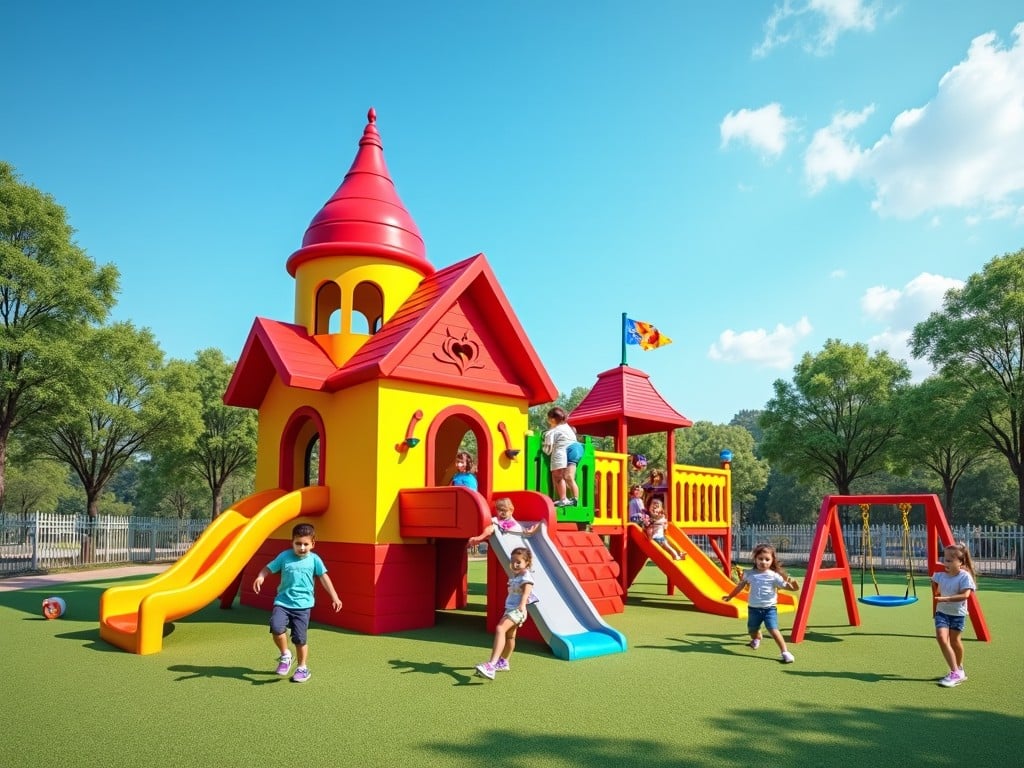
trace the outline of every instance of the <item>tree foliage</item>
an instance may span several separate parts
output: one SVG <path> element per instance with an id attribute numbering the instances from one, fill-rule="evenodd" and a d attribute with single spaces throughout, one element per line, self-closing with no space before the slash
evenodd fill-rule
<path id="1" fill-rule="evenodd" d="M 923 322 L 915 326 L 910 343 L 914 357 L 926 358 L 945 376 L 961 383 L 968 394 L 969 404 L 980 414 L 978 427 L 994 448 L 1006 459 L 1018 485 L 1018 522 L 1024 526 L 1024 250 L 990 260 L 979 273 L 971 275 L 963 287 L 947 292 L 941 310 L 934 312 Z"/>
<path id="2" fill-rule="evenodd" d="M 94 518 L 98 513 L 101 494 L 115 473 L 142 450 L 167 450 L 193 439 L 199 428 L 197 417 L 198 409 L 188 367 L 180 363 L 163 364 L 162 353 L 149 330 L 137 330 L 128 322 L 81 332 L 80 370 L 84 395 L 78 402 L 75 415 L 39 437 L 40 449 L 48 455 L 69 465 L 85 490 L 87 512 Z"/>
<path id="3" fill-rule="evenodd" d="M 766 485 L 769 470 L 767 462 L 756 457 L 754 438 L 748 430 L 739 426 L 717 425 L 707 421 L 697 421 L 689 428 L 676 430 L 676 463 L 717 468 L 721 465 L 720 454 L 723 449 L 729 449 L 733 455 L 731 466 L 731 491 L 734 508 L 742 514 L 752 508 L 758 492 Z"/>
<path id="4" fill-rule="evenodd" d="M 969 467 L 991 449 L 991 445 L 978 427 L 980 414 L 960 382 L 943 376 L 933 376 L 918 384 L 908 388 L 902 393 L 899 410 L 900 428 L 891 448 L 894 465 L 907 475 L 919 468 L 925 468 L 941 481 L 944 509 L 947 515 L 953 516 L 956 486 Z"/>
<path id="5" fill-rule="evenodd" d="M 19 181 L 11 165 L 0 161 L 0 507 L 4 498 L 8 443 L 13 433 L 22 427 L 56 421 L 78 396 L 74 385 L 82 380 L 75 375 L 78 358 L 75 342 L 79 332 L 94 322 L 102 322 L 113 305 L 119 276 L 113 265 L 99 267 L 72 241 L 73 231 L 66 219 L 65 210 L 48 195 Z"/>
<path id="6" fill-rule="evenodd" d="M 766 406 L 760 421 L 765 433 L 760 447 L 762 455 L 781 470 L 808 484 L 816 478 L 826 480 L 839 494 L 849 494 L 853 481 L 885 468 L 885 449 L 896 433 L 896 396 L 909 378 L 909 371 L 903 362 L 894 360 L 884 351 L 870 356 L 865 344 L 848 345 L 836 340 L 829 340 L 817 355 L 805 354 L 795 369 L 793 381 L 776 380 L 773 386 L 775 395 Z"/>

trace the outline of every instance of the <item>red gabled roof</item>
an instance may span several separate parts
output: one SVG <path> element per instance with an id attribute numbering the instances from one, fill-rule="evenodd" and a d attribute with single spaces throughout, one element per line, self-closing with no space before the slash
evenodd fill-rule
<path id="1" fill-rule="evenodd" d="M 337 368 L 324 351 L 307 333 L 305 327 L 257 317 L 250 332 L 223 399 L 226 404 L 243 407 L 258 408 L 275 374 L 288 386 L 316 390 L 322 389 L 327 379 Z"/>
<path id="2" fill-rule="evenodd" d="M 386 323 L 339 369 L 303 327 L 257 317 L 223 399 L 229 405 L 258 408 L 275 374 L 289 387 L 335 392 L 365 381 L 388 378 L 527 399 L 529 406 L 553 401 L 559 394 L 514 314 L 485 257 L 481 254 L 429 275 Z M 457 304 L 464 301 L 471 305 L 471 313 L 479 319 L 478 325 L 486 329 L 487 343 L 492 348 L 491 361 L 503 370 L 488 379 L 449 373 L 445 367 L 424 367 L 422 363 L 408 363 L 410 356 Z"/>
<path id="3" fill-rule="evenodd" d="M 511 307 L 484 255 L 480 254 L 428 275 L 378 333 L 371 337 L 349 361 L 329 379 L 327 389 L 336 390 L 368 379 L 391 378 L 483 391 L 487 393 L 526 397 L 531 405 L 549 402 L 557 397 L 557 391 Z M 515 372 L 516 383 L 476 380 L 418 368 L 405 364 L 410 354 L 442 320 L 453 306 L 465 296 L 469 296 L 494 345 Z"/>
<path id="4" fill-rule="evenodd" d="M 651 383 L 649 375 L 637 369 L 622 365 L 599 374 L 595 385 L 569 416 L 568 422 L 581 433 L 596 436 L 613 436 L 618 434 L 620 424 L 625 423 L 629 435 L 635 435 L 670 431 L 680 427 L 691 427 L 692 422 L 669 405 Z"/>
<path id="5" fill-rule="evenodd" d="M 286 265 L 290 275 L 295 276 L 297 268 L 304 263 L 322 256 L 351 255 L 380 257 L 405 264 L 425 275 L 434 271 L 427 259 L 425 245 L 417 226 L 399 197 L 384 160 L 382 142 L 375 124 L 377 114 L 371 107 L 356 157 L 338 189 L 311 221 L 304 235 L 301 248 L 290 256 Z"/>

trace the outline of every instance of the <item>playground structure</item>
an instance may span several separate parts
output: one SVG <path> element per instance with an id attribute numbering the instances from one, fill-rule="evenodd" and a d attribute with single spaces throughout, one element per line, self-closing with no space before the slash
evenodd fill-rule
<path id="1" fill-rule="evenodd" d="M 850 561 L 843 538 L 838 511 L 840 506 L 855 505 L 861 508 L 866 528 L 869 506 L 877 504 L 891 504 L 899 507 L 903 515 L 904 532 L 907 528 L 907 517 L 912 506 L 919 505 L 924 508 L 926 531 L 926 557 L 928 577 L 945 568 L 940 559 L 942 548 L 955 543 L 952 531 L 937 496 L 930 494 L 902 494 L 894 495 L 826 496 L 823 500 L 812 543 L 808 569 L 804 579 L 802 597 L 796 611 L 790 637 L 790 642 L 799 643 L 804 639 L 817 584 L 821 581 L 841 580 L 848 617 L 851 626 L 860 626 L 860 620 Z M 976 592 L 972 592 L 967 600 L 969 616 L 977 638 L 988 642 L 991 638 Z M 898 607 L 912 602 L 906 593 L 904 597 L 887 600 L 861 600 L 866 603 L 886 607 Z M 826 567 L 825 562 L 828 553 L 833 557 L 834 565 Z M 871 557 L 871 551 L 865 551 L 863 557 Z M 936 609 L 933 596 L 932 613 Z"/>
<path id="2" fill-rule="evenodd" d="M 294 281 L 294 323 L 256 317 L 224 397 L 225 403 L 258 411 L 257 492 L 222 513 L 171 568 L 148 581 L 104 591 L 100 607 L 100 636 L 108 642 L 132 653 L 149 654 L 161 650 L 165 625 L 217 600 L 270 609 L 276 585 L 271 579 L 257 596 L 250 587 L 259 569 L 290 544 L 290 530 L 297 521 L 316 524 L 317 550 L 334 578 L 345 609 L 335 615 L 319 599 L 312 620 L 374 635 L 434 626 L 436 611 L 463 608 L 467 601 L 467 540 L 489 524 L 495 497 L 512 497 L 519 521 L 545 523 L 531 540 L 539 596 L 521 636 L 546 641 L 559 658 L 574 659 L 624 651 L 627 641 L 602 618 L 624 610 L 624 594 L 649 559 L 666 574 L 669 590 L 680 589 L 699 610 L 744 617 L 746 601 L 721 602 L 731 588 L 730 469 L 668 466 L 664 494 L 671 542 L 688 557 L 676 562 L 626 518 L 630 462 L 625 446 L 629 435 L 665 431 L 669 461 L 675 455 L 674 430 L 692 423 L 665 402 L 645 373 L 625 364 L 600 374 L 592 391 L 568 418 L 587 447 L 578 468 L 580 505 L 554 509 L 550 495 L 550 473 L 538 436 L 528 432 L 529 407 L 552 402 L 558 393 L 482 253 L 437 271 L 429 262 L 420 232 L 398 196 L 386 166 L 372 109 L 354 160 L 341 185 L 308 225 L 300 248 L 287 259 L 286 269 Z M 510 540 L 494 535 L 488 554 L 488 630 L 500 620 Z M 449 485 L 451 461 L 468 433 L 476 442 L 479 492 Z M 589 436 L 614 436 L 614 452 L 595 452 Z M 717 563 L 691 538 L 705 535 Z M 780 611 L 796 607 L 791 595 L 780 595 Z"/>

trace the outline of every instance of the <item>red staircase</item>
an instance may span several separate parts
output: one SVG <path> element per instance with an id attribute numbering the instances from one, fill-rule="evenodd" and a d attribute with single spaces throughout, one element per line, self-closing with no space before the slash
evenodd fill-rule
<path id="1" fill-rule="evenodd" d="M 575 524 L 559 524 L 556 529 L 556 540 L 561 554 L 584 591 L 601 616 L 624 612 L 623 591 L 619 581 L 620 568 L 601 538 L 596 533 L 577 530 Z"/>

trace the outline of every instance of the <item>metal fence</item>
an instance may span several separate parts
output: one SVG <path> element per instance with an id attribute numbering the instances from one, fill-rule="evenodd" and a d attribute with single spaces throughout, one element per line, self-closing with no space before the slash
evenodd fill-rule
<path id="1" fill-rule="evenodd" d="M 22 517 L 0 517 L 0 578 L 18 574 L 84 567 L 102 564 L 170 562 L 179 558 L 208 525 L 208 521 L 141 517 L 99 516 L 95 518 L 52 513 L 37 513 Z"/>
<path id="2" fill-rule="evenodd" d="M 179 558 L 208 525 L 208 521 L 161 518 L 101 516 L 94 519 L 51 513 L 38 513 L 24 517 L 0 517 L 0 578 L 17 574 L 86 567 L 101 564 L 171 562 Z M 954 538 L 968 543 L 977 574 L 985 576 L 1024 577 L 1021 561 L 1024 550 L 1024 527 L 1017 526 L 953 527 Z M 753 547 L 760 543 L 772 543 L 784 564 L 795 567 L 807 566 L 814 530 L 812 525 L 745 526 L 734 531 L 733 561 L 745 566 L 750 563 Z M 852 565 L 869 564 L 877 570 L 903 571 L 906 567 L 901 527 L 894 525 L 871 525 L 871 553 L 867 560 L 863 559 L 862 526 L 852 525 L 843 527 L 844 542 Z M 925 526 L 911 526 L 909 551 L 914 571 L 923 574 L 927 572 Z M 695 536 L 695 540 L 710 553 L 705 537 Z"/>
<path id="3" fill-rule="evenodd" d="M 908 554 L 915 573 L 927 573 L 926 527 L 922 525 L 910 527 L 908 552 L 904 551 L 902 525 L 870 525 L 870 554 L 866 557 L 862 525 L 842 526 L 843 539 L 852 567 L 872 567 L 877 570 L 906 571 Z M 1021 564 L 1024 547 L 1024 526 L 953 526 L 954 540 L 967 543 L 976 573 L 981 576 L 1024 577 Z M 753 548 L 760 543 L 772 543 L 784 565 L 804 567 L 808 564 L 814 529 L 811 525 L 764 525 L 743 527 L 734 531 L 734 561 L 744 565 L 750 563 Z M 830 552 L 826 553 L 826 565 L 835 564 Z M 936 560 L 941 553 L 935 553 Z"/>

